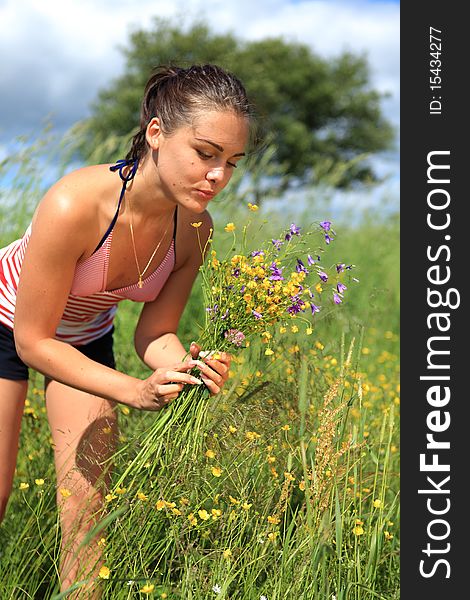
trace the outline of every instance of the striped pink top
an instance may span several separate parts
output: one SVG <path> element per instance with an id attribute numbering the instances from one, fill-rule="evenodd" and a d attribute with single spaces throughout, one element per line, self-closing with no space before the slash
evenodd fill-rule
<path id="1" fill-rule="evenodd" d="M 93 255 L 77 264 L 71 289 L 62 317 L 56 332 L 56 338 L 76 345 L 82 345 L 99 338 L 112 328 L 114 316 L 119 302 L 125 299 L 141 302 L 153 301 L 159 294 L 173 269 L 175 263 L 174 238 L 160 265 L 147 277 L 143 280 L 143 287 L 139 288 L 137 283 L 126 287 L 112 290 L 105 290 L 107 278 L 110 251 L 113 231 L 111 230 L 105 241 Z M 25 252 L 31 233 L 31 226 L 29 226 L 23 237 L 0 250 L 0 322 L 13 330 L 13 327 L 18 283 Z"/>

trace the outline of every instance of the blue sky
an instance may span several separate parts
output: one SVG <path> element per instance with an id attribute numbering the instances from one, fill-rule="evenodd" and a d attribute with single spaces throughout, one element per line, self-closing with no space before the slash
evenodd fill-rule
<path id="1" fill-rule="evenodd" d="M 370 63 L 372 84 L 377 89 L 390 95 L 383 103 L 384 113 L 399 130 L 399 3 L 394 1 L 354 0 L 256 0 L 238 0 L 234 2 L 215 0 L 179 0 L 171 3 L 165 0 L 12 0 L 0 0 L 0 53 L 3 58 L 0 76 L 0 160 L 6 153 L 16 135 L 33 135 L 41 130 L 43 123 L 48 117 L 59 131 L 64 131 L 74 123 L 87 116 L 90 104 L 99 90 L 123 71 L 124 59 L 118 46 L 125 46 L 131 29 L 150 27 L 154 16 L 173 17 L 184 26 L 201 17 L 218 33 L 230 31 L 242 38 L 259 39 L 269 36 L 282 36 L 288 40 L 306 43 L 320 56 L 331 57 L 348 50 L 366 55 Z"/>

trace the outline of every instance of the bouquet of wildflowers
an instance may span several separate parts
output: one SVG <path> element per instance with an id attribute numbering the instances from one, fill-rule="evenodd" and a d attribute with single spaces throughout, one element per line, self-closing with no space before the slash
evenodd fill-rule
<path id="1" fill-rule="evenodd" d="M 278 239 L 269 239 L 253 248 L 249 247 L 249 224 L 244 226 L 238 241 L 234 223 L 227 223 L 224 231 L 233 233 L 233 244 L 230 252 L 223 257 L 219 256 L 210 238 L 204 248 L 199 237 L 199 223 L 191 223 L 199 240 L 201 253 L 208 258 L 200 268 L 205 307 L 205 322 L 197 343 L 203 350 L 225 351 L 233 354 L 248 346 L 252 338 L 259 335 L 267 346 L 265 352 L 268 356 L 275 353 L 269 346 L 272 335 L 270 331 L 276 325 L 286 326 L 294 320 L 303 322 L 307 334 L 312 332 L 315 319 L 327 305 L 334 307 L 342 303 L 351 281 L 358 281 L 350 275 L 354 265 L 339 262 L 327 267 L 324 263 L 324 253 L 336 234 L 330 221 L 321 221 L 306 231 L 293 223 L 281 233 Z M 179 436 L 186 440 L 186 457 L 196 458 L 202 439 L 202 428 L 208 405 L 208 393 L 205 386 L 191 386 L 183 390 L 175 401 L 159 415 L 140 443 L 140 449 L 119 480 L 121 484 L 131 473 L 134 478 L 144 472 L 150 477 L 157 466 L 167 443 L 163 432 Z M 249 205 L 250 210 L 257 211 L 257 206 Z"/>

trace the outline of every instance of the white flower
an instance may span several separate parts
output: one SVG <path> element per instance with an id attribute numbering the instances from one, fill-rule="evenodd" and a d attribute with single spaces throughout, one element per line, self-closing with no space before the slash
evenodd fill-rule
<path id="1" fill-rule="evenodd" d="M 127 583 L 127 586 L 129 586 L 133 585 L 134 581 L 133 580 L 129 580 Z"/>
<path id="2" fill-rule="evenodd" d="M 214 593 L 219 594 L 221 593 L 221 588 L 218 584 L 214 585 L 212 589 Z"/>
<path id="3" fill-rule="evenodd" d="M 261 595 L 260 598 L 260 600 L 268 600 L 266 596 L 265 595 Z"/>

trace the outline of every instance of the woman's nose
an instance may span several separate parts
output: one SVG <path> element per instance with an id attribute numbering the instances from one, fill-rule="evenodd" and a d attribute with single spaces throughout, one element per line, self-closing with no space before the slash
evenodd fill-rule
<path id="1" fill-rule="evenodd" d="M 209 181 L 216 182 L 222 181 L 224 177 L 224 169 L 223 167 L 219 167 L 217 168 L 213 168 L 207 172 L 206 177 Z"/>

